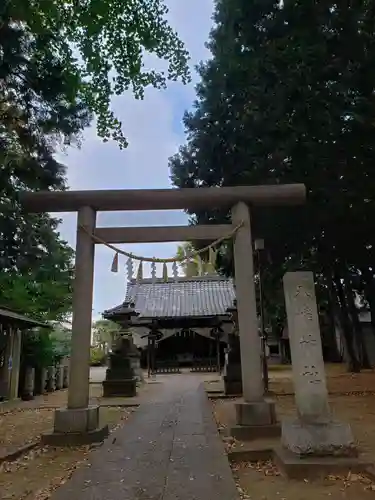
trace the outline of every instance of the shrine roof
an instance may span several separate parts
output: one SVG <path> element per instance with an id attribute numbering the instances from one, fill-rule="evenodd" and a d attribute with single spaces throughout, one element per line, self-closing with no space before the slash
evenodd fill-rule
<path id="1" fill-rule="evenodd" d="M 139 314 L 138 318 L 199 318 L 226 315 L 227 308 L 232 306 L 235 295 L 233 279 L 216 276 L 204 276 L 202 277 L 170 279 L 166 281 L 162 279 L 144 279 L 138 282 L 133 280 L 127 284 L 125 303 L 134 303 L 134 309 Z M 105 311 L 104 316 L 108 318 L 121 315 L 124 304 Z"/>

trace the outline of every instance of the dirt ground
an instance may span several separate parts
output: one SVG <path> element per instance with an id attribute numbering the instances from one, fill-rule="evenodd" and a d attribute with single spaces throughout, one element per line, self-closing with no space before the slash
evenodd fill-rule
<path id="1" fill-rule="evenodd" d="M 74 448 L 67 448 L 37 447 L 14 462 L 5 462 L 0 465 L 0 500 L 47 500 L 55 489 L 66 482 L 75 470 L 83 464 L 89 461 L 89 457 L 92 450 L 89 446 Z M 38 425 L 38 429 L 32 429 L 34 435 L 46 428 L 48 422 L 51 429 L 53 418 L 53 409 L 42 409 L 38 410 L 26 410 L 23 422 L 25 428 L 29 425 Z M 125 422 L 133 410 L 117 407 L 100 408 L 100 417 L 102 424 L 107 423 L 112 431 Z M 18 415 L 16 428 L 21 428 Z M 3 434 L 3 427 L 0 422 L 0 429 Z M 27 415 L 31 412 L 33 416 Z"/>
<path id="2" fill-rule="evenodd" d="M 348 373 L 344 364 L 339 364 L 335 365 L 326 365 L 327 381 L 328 392 L 332 394 L 359 393 L 375 393 L 375 370 L 365 370 L 360 373 Z M 270 381 L 269 387 L 271 392 L 278 395 L 285 394 L 293 394 L 293 390 L 292 373 L 290 368 L 284 369 L 272 370 L 269 372 Z"/>
<path id="3" fill-rule="evenodd" d="M 67 390 L 60 390 L 37 398 L 29 402 L 16 402 L 0 406 L 0 457 L 7 453 L 19 447 L 39 440 L 40 435 L 49 431 L 53 428 L 54 409 L 66 406 L 67 402 Z M 96 384 L 90 384 L 90 395 L 92 403 L 101 396 L 101 386 Z"/>
<path id="4" fill-rule="evenodd" d="M 235 478 L 242 498 L 254 500 L 323 500 L 329 498 L 333 500 L 366 500 L 375 499 L 375 484 L 367 478 L 357 474 L 353 474 L 343 477 L 333 475 L 313 481 L 295 481 L 284 478 L 272 462 L 264 463 L 244 463 L 232 465 Z M 371 371 L 359 374 L 348 374 L 339 369 L 328 375 L 328 384 L 332 411 L 340 420 L 348 422 L 352 425 L 353 432 L 363 456 L 371 461 L 375 461 L 375 397 L 371 392 L 375 392 L 375 373 Z M 295 414 L 294 397 L 286 394 L 293 392 L 290 375 L 280 374 L 271 381 L 270 387 L 274 394 L 279 418 Z M 234 399 L 213 401 L 214 414 L 220 431 L 224 436 L 228 427 L 234 420 Z M 240 447 L 244 445 L 237 442 L 230 446 Z"/>

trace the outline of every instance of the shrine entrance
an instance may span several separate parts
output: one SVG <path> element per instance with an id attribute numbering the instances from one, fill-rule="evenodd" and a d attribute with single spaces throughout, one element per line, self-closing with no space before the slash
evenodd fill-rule
<path id="1" fill-rule="evenodd" d="M 305 200 L 305 186 L 300 184 L 285 185 L 251 186 L 146 190 L 53 191 L 21 192 L 19 198 L 24 210 L 31 213 L 50 212 L 78 212 L 73 301 L 72 344 L 68 408 L 57 410 L 55 416 L 54 433 L 50 435 L 50 444 L 69 444 L 75 436 L 84 434 L 93 441 L 102 440 L 108 430 L 99 428 L 99 407 L 89 406 L 89 365 L 91 334 L 95 244 L 144 243 L 183 241 L 210 241 L 233 237 L 236 292 L 241 353 L 244 404 L 257 406 L 256 415 L 261 415 L 266 425 L 272 417 L 273 411 L 268 402 L 264 401 L 260 344 L 259 340 L 254 281 L 253 252 L 249 206 L 301 205 Z M 98 211 L 155 210 L 168 210 L 185 209 L 196 211 L 218 209 L 231 210 L 231 223 L 223 225 L 203 225 L 180 227 L 96 227 L 96 215 Z"/>

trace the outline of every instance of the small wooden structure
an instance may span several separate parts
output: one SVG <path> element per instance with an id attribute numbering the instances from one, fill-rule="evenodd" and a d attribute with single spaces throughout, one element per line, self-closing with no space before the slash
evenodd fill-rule
<path id="1" fill-rule="evenodd" d="M 46 324 L 32 319 L 20 314 L 5 307 L 1 307 L 0 310 L 0 400 L 10 400 L 18 397 L 19 381 L 20 362 L 22 339 L 22 334 L 31 329 L 37 327 L 49 327 Z"/>

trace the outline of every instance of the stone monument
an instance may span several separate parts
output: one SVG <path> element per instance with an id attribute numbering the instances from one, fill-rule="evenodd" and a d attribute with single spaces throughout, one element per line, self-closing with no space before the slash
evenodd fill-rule
<path id="1" fill-rule="evenodd" d="M 285 462 L 301 459 L 314 458 L 314 466 L 319 462 L 315 459 L 325 457 L 357 457 L 357 451 L 350 426 L 333 418 L 329 405 L 316 300 L 313 272 L 289 272 L 284 275 L 284 289 L 287 314 L 293 378 L 297 411 L 296 418 L 286 419 L 282 422 L 282 442 L 281 459 Z"/>
<path id="2" fill-rule="evenodd" d="M 230 313 L 233 323 L 233 329 L 232 333 L 228 334 L 228 349 L 225 362 L 223 379 L 224 383 L 224 391 L 226 395 L 238 395 L 242 394 L 242 382 L 241 365 L 240 342 L 238 331 L 237 302 L 235 299 L 233 302 L 233 306 L 227 309 L 227 312 Z"/>
<path id="3" fill-rule="evenodd" d="M 131 397 L 136 396 L 136 379 L 133 367 L 131 350 L 132 352 L 132 340 L 130 337 L 120 335 L 117 341 L 115 349 L 109 356 L 109 367 L 106 372 L 106 379 L 103 383 L 103 397 Z"/>

